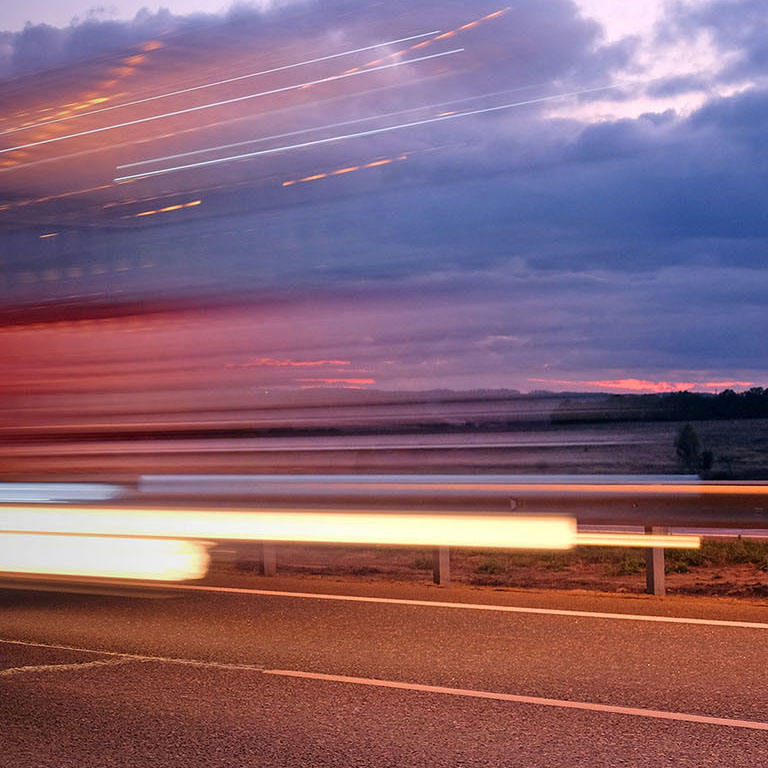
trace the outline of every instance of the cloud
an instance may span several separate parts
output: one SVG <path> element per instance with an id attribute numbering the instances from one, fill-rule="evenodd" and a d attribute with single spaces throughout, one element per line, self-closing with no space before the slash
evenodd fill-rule
<path id="1" fill-rule="evenodd" d="M 132 21 L 103 20 L 94 16 L 60 29 L 46 24 L 28 25 L 19 33 L 3 33 L 0 50 L 0 77 L 11 77 L 31 74 L 43 70 L 73 64 L 81 64 L 104 54 L 118 52 L 194 24 L 195 17 L 187 21 L 174 17 L 166 10 L 160 10 L 154 14 L 147 11 L 140 11 Z"/>
<path id="2" fill-rule="evenodd" d="M 407 20 L 410 28 L 450 30 L 505 7 L 494 1 L 482 0 L 469 5 L 459 0 L 430 0 L 415 5 L 407 0 L 389 0 L 384 10 L 376 3 L 361 3 L 350 0 L 294 1 L 277 3 L 235 3 L 223 14 L 174 15 L 164 8 L 154 13 L 144 9 L 128 22 L 104 18 L 96 12 L 61 29 L 47 24 L 29 24 L 18 33 L 0 32 L 0 78 L 31 74 L 46 69 L 86 62 L 91 58 L 122 51 L 159 37 L 188 46 L 190 50 L 220 44 L 222 37 L 247 37 L 256 46 L 323 36 L 363 40 L 393 19 Z M 627 40 L 603 45 L 601 28 L 596 22 L 581 17 L 572 0 L 550 0 L 545 4 L 532 3 L 509 8 L 504 23 L 492 24 L 472 32 L 482 35 L 486 59 L 505 60 L 508 66 L 483 72 L 486 90 L 545 81 L 577 73 L 581 78 L 603 77 L 612 68 L 623 66 L 631 55 L 631 45 Z"/>
<path id="3" fill-rule="evenodd" d="M 667 20 L 667 26 L 661 33 L 662 37 L 694 35 L 703 32 L 710 36 L 718 49 L 728 56 L 727 62 L 719 74 L 719 80 L 729 82 L 755 78 L 764 79 L 768 62 L 768 39 L 764 33 L 768 23 L 768 5 L 762 0 L 707 0 L 699 3 L 678 2 Z"/>
<path id="4" fill-rule="evenodd" d="M 759 331 L 768 323 L 768 214 L 768 157 L 763 148 L 768 125 L 768 91 L 757 84 L 727 95 L 708 94 L 714 76 L 708 72 L 666 77 L 654 83 L 617 91 L 616 98 L 667 97 L 697 91 L 706 103 L 691 110 L 664 109 L 621 119 L 561 119 L 537 104 L 228 165 L 204 173 L 162 177 L 163 187 L 176 193 L 200 185 L 205 200 L 181 224 L 175 214 L 143 217 L 137 228 L 71 228 L 55 239 L 56 261 L 53 265 L 37 230 L 6 235 L 7 253 L 25 255 L 25 273 L 33 276 L 28 295 L 67 299 L 70 284 L 49 277 L 110 253 L 117 260 L 151 260 L 153 269 L 90 277 L 83 290 L 143 297 L 236 295 L 276 314 L 273 347 L 268 324 L 257 344 L 233 367 L 255 369 L 268 381 L 317 367 L 303 384 L 399 387 L 526 386 L 532 380 L 626 391 L 660 391 L 765 381 L 768 340 Z M 279 126 L 323 125 L 503 88 L 511 102 L 566 92 L 576 85 L 608 82 L 617 68 L 631 67 L 636 44 L 627 38 L 606 46 L 598 25 L 579 16 L 572 2 L 557 1 L 516 5 L 494 22 L 471 29 L 473 55 L 463 58 L 454 79 L 397 73 L 406 89 L 379 92 L 358 100 L 307 98 L 312 109 L 277 114 Z M 0 40 L 14 72 L 28 71 L 176 31 L 161 51 L 185 61 L 253 35 L 255 51 L 267 17 L 254 9 L 238 9 L 227 16 L 185 19 L 150 13 L 127 23 L 88 21 L 64 30 L 36 27 Z M 287 7 L 270 16 L 270 29 L 284 30 L 288 44 L 307 34 L 319 50 L 340 50 L 351 40 L 377 40 L 391 19 L 407 19 L 409 30 L 451 29 L 498 7 L 490 3 L 392 1 L 385 6 L 336 1 Z M 270 134 L 270 115 L 240 124 L 238 113 L 229 121 L 173 138 L 174 153 L 237 139 Z M 711 33 L 725 51 L 754 44 L 739 20 L 731 31 Z M 686 24 L 714 25 L 722 3 L 707 3 L 709 17 L 688 14 Z M 8 281 L 8 293 L 27 291 L 26 283 Z M 595 104 L 586 96 L 570 100 L 587 110 Z M 208 187 L 231 187 L 220 196 Z M 365 172 L 334 173 L 356 166 Z"/>
<path id="5" fill-rule="evenodd" d="M 615 380 L 586 380 L 579 381 L 555 379 L 531 378 L 531 382 L 560 386 L 565 386 L 576 389 L 581 387 L 596 388 L 602 391 L 640 392 L 647 393 L 660 393 L 682 391 L 687 391 L 696 386 L 695 382 L 677 382 L 655 381 L 631 378 Z"/>
<path id="6" fill-rule="evenodd" d="M 351 362 L 347 360 L 301 360 L 279 359 L 267 357 L 262 357 L 244 363 L 236 364 L 230 364 L 226 367 L 235 368 L 253 368 L 266 367 L 289 368 L 322 367 L 332 366 L 330 367 L 350 366 Z"/>
<path id="7" fill-rule="evenodd" d="M 316 377 L 312 378 L 300 378 L 296 381 L 306 384 L 321 385 L 346 385 L 358 387 L 374 385 L 377 381 L 372 378 L 355 378 L 351 377 L 341 378 L 327 378 Z"/>
<path id="8" fill-rule="evenodd" d="M 736 388 L 740 389 L 749 387 L 754 383 L 749 381 L 693 382 L 676 382 L 658 381 L 630 378 L 615 380 L 571 380 L 536 378 L 531 378 L 530 381 L 560 387 L 567 387 L 572 391 L 581 388 L 597 389 L 601 391 L 613 391 L 625 393 L 642 393 L 655 394 L 688 391 L 713 392 L 728 388 Z"/>

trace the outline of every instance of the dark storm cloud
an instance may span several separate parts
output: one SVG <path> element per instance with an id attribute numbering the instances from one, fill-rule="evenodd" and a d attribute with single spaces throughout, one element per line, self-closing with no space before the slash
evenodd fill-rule
<path id="1" fill-rule="evenodd" d="M 544 120 L 538 113 L 500 119 L 482 119 L 462 129 L 462 145 L 413 157 L 391 170 L 344 179 L 343 195 L 333 181 L 314 182 L 301 191 L 301 203 L 291 204 L 293 190 L 284 192 L 285 205 L 268 211 L 193 221 L 182 230 L 147 230 L 155 248 L 170 252 L 181 247 L 184 259 L 199 252 L 199 271 L 190 263 L 187 279 L 204 282 L 210 262 L 206 257 L 211 242 L 225 243 L 234 271 L 249 269 L 259 285 L 300 291 L 311 287 L 325 294 L 398 290 L 418 292 L 430 286 L 462 283 L 478 272 L 497 272 L 524 282 L 536 274 L 599 270 L 630 274 L 651 274 L 665 267 L 762 269 L 768 238 L 768 162 L 762 149 L 762 137 L 768 129 L 768 93 L 756 91 L 714 101 L 685 119 L 670 113 L 584 126 L 572 122 Z M 399 149 L 374 142 L 366 156 L 390 155 Z M 343 167 L 343 158 L 323 158 L 321 168 Z"/>
<path id="2" fill-rule="evenodd" d="M 482 246 L 492 255 L 515 248 L 533 253 L 531 262 L 555 266 L 579 256 L 585 266 L 599 265 L 620 269 L 649 269 L 666 262 L 672 252 L 682 261 L 723 260 L 749 265 L 762 264 L 763 240 L 768 237 L 766 157 L 761 148 L 768 125 L 768 92 L 755 90 L 712 101 L 686 119 L 670 113 L 584 126 L 574 134 L 572 125 L 561 125 L 562 132 L 537 137 L 526 123 L 528 150 L 521 151 L 515 140 L 514 116 L 502 126 L 508 130 L 508 152 L 500 133 L 487 121 L 483 132 L 500 138 L 486 146 L 485 162 L 477 161 L 484 151 L 476 146 L 463 163 L 458 161 L 451 186 L 433 187 L 417 206 L 436 227 L 423 229 L 437 239 L 444 231 L 446 243 L 466 245 L 482 231 Z M 406 215 L 405 231 L 417 217 L 414 211 Z M 685 255 L 678 246 L 681 242 L 693 244 Z M 458 182 L 462 172 L 474 181 Z M 480 182 L 479 168 L 488 171 Z"/>
<path id="3" fill-rule="evenodd" d="M 405 276 L 433 270 L 461 272 L 522 258 L 531 269 L 561 269 L 575 263 L 586 269 L 599 268 L 623 271 L 649 271 L 670 263 L 762 266 L 768 232 L 766 163 L 760 140 L 768 126 L 768 92 L 751 92 L 713 102 L 687 118 L 654 115 L 582 127 L 576 131 L 570 123 L 536 136 L 529 121 L 520 126 L 484 121 L 476 126 L 476 142 L 471 147 L 429 156 L 420 168 L 418 157 L 398 171 L 413 182 L 373 194 L 358 186 L 360 194 L 340 201 L 319 201 L 291 216 L 294 222 L 335 276 Z M 368 256 L 360 259 L 359 242 L 375 243 Z M 518 143 L 516 129 L 527 134 L 527 143 Z M 378 258 L 377 250 L 386 250 L 386 258 Z M 278 223 L 274 239 L 280 239 Z"/>

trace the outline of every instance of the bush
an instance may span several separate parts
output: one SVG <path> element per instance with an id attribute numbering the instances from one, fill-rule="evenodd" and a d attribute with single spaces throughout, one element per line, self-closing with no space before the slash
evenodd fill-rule
<path id="1" fill-rule="evenodd" d="M 682 467 L 689 472 L 696 473 L 701 469 L 701 451 L 700 442 L 697 433 L 690 423 L 686 423 L 680 429 L 674 443 L 676 454 Z"/>
<path id="2" fill-rule="evenodd" d="M 505 570 L 504 565 L 494 558 L 485 558 L 475 569 L 475 573 L 485 573 L 495 575 L 502 574 Z"/>
<path id="3" fill-rule="evenodd" d="M 616 562 L 609 564 L 607 571 L 609 575 L 620 576 L 635 575 L 642 572 L 645 568 L 645 561 L 643 557 L 633 552 L 625 552 L 621 558 Z"/>

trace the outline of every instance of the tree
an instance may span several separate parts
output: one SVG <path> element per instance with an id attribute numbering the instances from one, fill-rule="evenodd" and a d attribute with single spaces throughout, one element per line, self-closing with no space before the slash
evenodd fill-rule
<path id="1" fill-rule="evenodd" d="M 690 423 L 686 423 L 680 429 L 674 443 L 677 456 L 682 466 L 689 472 L 694 473 L 698 473 L 701 468 L 701 448 L 698 436 L 694 428 Z"/>

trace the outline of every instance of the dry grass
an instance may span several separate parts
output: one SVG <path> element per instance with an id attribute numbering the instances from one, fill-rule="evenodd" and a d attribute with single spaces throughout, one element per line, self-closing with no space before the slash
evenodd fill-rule
<path id="1" fill-rule="evenodd" d="M 642 550 L 604 547 L 579 547 L 563 552 L 480 551 L 459 549 L 451 550 L 451 577 L 456 583 L 501 588 L 590 589 L 604 591 L 641 593 L 645 588 L 645 562 Z M 755 596 L 768 597 L 768 540 L 733 538 L 705 539 L 701 550 L 668 550 L 666 554 L 667 585 L 670 593 Z M 422 583 L 431 582 L 432 552 L 409 548 L 314 545 L 281 545 L 278 549 L 278 568 L 281 573 L 292 575 L 330 576 L 370 581 L 382 580 Z M 235 565 L 231 558 L 228 566 L 218 565 L 217 570 L 230 570 Z"/>

